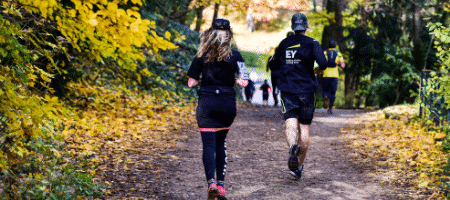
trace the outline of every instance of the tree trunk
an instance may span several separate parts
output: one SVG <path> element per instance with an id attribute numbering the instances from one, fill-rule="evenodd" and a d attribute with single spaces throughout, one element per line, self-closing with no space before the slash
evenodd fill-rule
<path id="1" fill-rule="evenodd" d="M 343 22 L 343 17 L 342 13 L 346 5 L 346 0 L 333 0 L 335 1 L 329 0 L 330 1 L 323 0 L 326 6 L 327 13 L 334 12 L 335 14 L 335 23 L 331 24 L 328 26 L 324 27 L 322 38 L 322 46 L 324 49 L 328 48 L 328 43 L 331 39 L 335 40 L 339 48 L 341 55 L 346 53 L 348 49 L 345 41 L 343 31 L 344 33 Z M 353 102 L 356 85 L 356 80 L 353 73 L 348 70 L 344 70 L 345 72 L 345 88 L 344 92 L 345 96 L 345 107 L 353 107 Z"/>
<path id="2" fill-rule="evenodd" d="M 325 10 L 329 12 L 331 11 L 327 9 L 328 1 L 329 0 L 322 0 L 322 11 L 326 11 Z"/>
<path id="3" fill-rule="evenodd" d="M 330 40 L 336 40 L 336 31 L 335 27 L 336 25 L 334 23 L 330 22 L 330 25 L 325 26 L 322 35 L 322 39 L 321 43 L 322 47 L 324 50 L 328 48 L 328 44 Z M 323 0 L 323 4 L 327 12 L 328 13 L 335 12 L 336 8 L 335 8 L 336 6 L 335 1 L 331 1 Z"/>
<path id="4" fill-rule="evenodd" d="M 334 24 L 329 25 L 325 26 L 323 31 L 321 44 L 323 49 L 325 50 L 328 49 L 328 45 L 330 40 L 336 40 L 336 32 L 334 26 Z M 316 95 L 322 95 L 323 87 L 322 89 L 323 83 L 323 78 L 322 76 L 318 76 L 318 87 L 316 93 Z"/>
<path id="5" fill-rule="evenodd" d="M 396 91 L 396 97 L 395 101 L 393 105 L 397 105 L 399 98 L 401 94 L 401 89 L 400 91 L 401 87 L 401 81 L 399 81 L 397 85 L 396 89 L 395 93 Z"/>
<path id="6" fill-rule="evenodd" d="M 335 12 L 336 8 L 336 0 L 324 0 L 323 2 L 325 3 L 322 5 L 326 5 L 324 6 L 326 9 L 327 13 L 334 12 Z"/>
<path id="7" fill-rule="evenodd" d="M 221 0 L 216 0 L 215 3 L 214 11 L 213 20 L 217 18 L 218 16 L 219 9 L 221 2 Z"/>
<path id="8" fill-rule="evenodd" d="M 204 6 L 199 6 L 197 9 L 197 18 L 196 22 L 195 31 L 200 32 L 201 27 L 203 18 L 203 14 Z"/>
<path id="9" fill-rule="evenodd" d="M 424 57 L 425 53 L 424 52 L 423 43 L 420 37 L 421 23 L 421 14 L 420 16 L 421 5 L 417 2 L 414 7 L 414 11 L 413 18 L 414 22 L 413 31 L 413 42 L 414 46 L 413 51 L 414 63 L 417 70 L 421 70 L 423 68 L 424 64 Z"/>
<path id="10" fill-rule="evenodd" d="M 336 32 L 335 24 L 333 24 L 325 26 L 322 35 L 322 42 L 321 40 L 322 47 L 325 51 L 328 47 L 328 45 L 330 40 L 334 40 L 337 41 Z"/>
<path id="11" fill-rule="evenodd" d="M 335 17 L 336 25 L 335 23 L 336 31 L 336 41 L 339 46 L 339 49 L 342 54 L 346 54 L 348 50 L 344 36 L 343 17 L 342 13 L 345 8 L 346 4 L 346 0 L 336 0 L 335 3 Z M 345 107 L 349 108 L 353 107 L 353 103 L 355 90 L 356 86 L 356 78 L 354 74 L 349 70 L 344 70 L 345 72 L 345 88 L 344 92 L 345 98 Z"/>
<path id="12" fill-rule="evenodd" d="M 330 25 L 325 26 L 323 30 L 322 37 L 321 45 L 324 50 L 325 50 L 329 47 L 328 46 L 329 41 L 333 39 L 334 40 L 336 39 L 335 34 L 336 36 L 336 30 L 335 32 L 334 24 L 330 24 Z M 323 83 L 323 78 L 321 74 L 319 77 L 318 75 L 318 87 L 316 91 L 316 95 L 320 96 L 322 95 L 323 87 L 322 89 Z M 323 0 L 323 4 L 328 13 L 332 12 L 334 11 L 333 6 L 329 6 L 334 3 L 331 1 Z"/>
<path id="13" fill-rule="evenodd" d="M 348 108 L 352 108 L 355 94 L 356 82 L 357 77 L 354 74 L 347 71 L 345 73 L 345 78 L 344 82 L 345 86 L 344 93 L 345 97 L 345 107 Z"/>
<path id="14" fill-rule="evenodd" d="M 316 0 L 313 0 L 313 12 L 317 12 L 317 10 L 316 7 L 317 9 Z"/>
<path id="15" fill-rule="evenodd" d="M 359 108 L 362 102 L 363 102 L 362 100 L 362 96 L 355 95 L 357 94 L 355 92 L 354 97 L 355 98 L 357 99 L 354 99 L 355 104 L 354 104 L 356 108 Z M 357 77 L 355 81 L 354 87 L 354 91 L 358 91 L 359 89 L 361 78 L 362 77 L 358 76 Z"/>

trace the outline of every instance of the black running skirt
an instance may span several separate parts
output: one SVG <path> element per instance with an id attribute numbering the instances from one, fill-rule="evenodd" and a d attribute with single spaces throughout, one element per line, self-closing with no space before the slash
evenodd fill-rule
<path id="1" fill-rule="evenodd" d="M 236 101 L 235 92 L 233 88 L 229 87 L 216 87 L 211 86 L 209 87 L 202 87 L 199 91 L 199 97 L 198 104 L 196 112 L 196 117 L 197 121 L 200 131 L 209 131 L 213 132 L 226 129 L 229 129 L 235 118 L 236 114 Z"/>

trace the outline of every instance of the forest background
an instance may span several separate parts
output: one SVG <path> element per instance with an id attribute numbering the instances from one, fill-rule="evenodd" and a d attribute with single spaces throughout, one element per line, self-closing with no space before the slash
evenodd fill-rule
<path id="1" fill-rule="evenodd" d="M 192 121 L 192 108 L 197 92 L 186 88 L 186 73 L 198 47 L 199 32 L 206 29 L 215 17 L 229 18 L 236 34 L 236 48 L 242 51 L 248 66 L 259 72 L 265 71 L 266 60 L 289 29 L 292 13 L 306 12 L 311 26 L 308 35 L 325 44 L 331 39 L 336 40 L 347 64 L 341 75 L 342 99 L 337 105 L 342 108 L 381 108 L 401 104 L 424 104 L 419 97 L 434 95 L 432 101 L 441 103 L 441 109 L 448 110 L 450 81 L 448 77 L 450 64 L 450 4 L 444 0 L 392 0 L 388 1 L 312 0 L 281 1 L 263 0 L 168 0 L 164 2 L 151 0 L 2 0 L 0 7 L 0 135 L 0 196 L 8 198 L 92 198 L 108 195 L 107 182 L 99 183 L 107 162 L 125 163 L 130 162 L 123 153 L 136 150 L 136 143 L 145 140 L 155 140 L 153 151 L 159 148 L 169 148 L 174 141 L 164 139 L 167 132 L 181 132 L 186 121 Z M 435 187 L 440 195 L 448 197 L 450 161 L 444 157 L 437 160 L 434 180 L 420 181 L 422 187 Z M 450 141 L 447 125 L 443 122 L 443 127 L 435 129 L 446 134 L 437 140 L 438 150 L 448 156 Z M 428 87 L 422 87 L 421 74 L 424 70 L 431 71 Z M 250 15 L 254 18 L 255 30 L 248 30 L 246 17 Z M 276 35 L 259 46 L 253 45 L 265 35 Z M 123 156 L 114 158 L 102 153 L 102 148 Z M 428 127 L 434 126 L 421 121 Z M 424 109 L 429 115 L 431 109 Z"/>

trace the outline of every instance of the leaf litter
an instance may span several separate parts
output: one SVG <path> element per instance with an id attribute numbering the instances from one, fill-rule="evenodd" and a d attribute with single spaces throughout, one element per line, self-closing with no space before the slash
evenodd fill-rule
<path id="1" fill-rule="evenodd" d="M 446 192 L 441 186 L 446 179 L 448 183 L 449 174 L 443 173 L 443 166 L 447 164 L 450 154 L 441 151 L 442 142 L 438 140 L 445 137 L 446 133 L 437 128 L 430 122 L 417 119 L 419 106 L 401 105 L 386 108 L 385 109 L 364 114 L 354 121 L 349 127 L 342 130 L 342 136 L 348 140 L 346 147 L 351 150 L 351 154 L 355 162 L 369 167 L 374 170 L 369 174 L 376 179 L 381 179 L 381 183 L 385 185 L 393 185 L 406 189 L 402 193 L 406 196 L 422 199 L 445 199 Z"/>

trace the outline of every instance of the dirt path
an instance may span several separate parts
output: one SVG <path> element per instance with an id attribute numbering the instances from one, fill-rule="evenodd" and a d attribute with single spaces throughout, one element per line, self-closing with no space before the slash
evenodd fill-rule
<path id="1" fill-rule="evenodd" d="M 317 109 L 311 128 L 310 143 L 303 176 L 300 181 L 296 181 L 289 175 L 287 167 L 288 150 L 284 134 L 284 122 L 279 108 L 267 107 L 253 107 L 238 110 L 238 114 L 227 138 L 228 161 L 226 181 L 227 195 L 229 199 L 382 199 L 398 199 L 393 194 L 392 189 L 384 188 L 376 183 L 370 181 L 365 172 L 372 169 L 363 168 L 352 163 L 349 154 L 343 147 L 344 139 L 339 137 L 341 128 L 356 115 L 363 112 L 355 110 L 336 110 L 333 115 L 328 115 L 324 109 Z M 187 137 L 179 142 L 178 148 L 163 152 L 164 158 L 158 159 L 157 167 L 151 171 L 147 171 L 146 177 L 151 176 L 146 186 L 147 191 L 138 196 L 145 199 L 206 199 L 206 185 L 202 162 L 202 148 L 201 141 L 198 131 L 186 132 Z"/>

